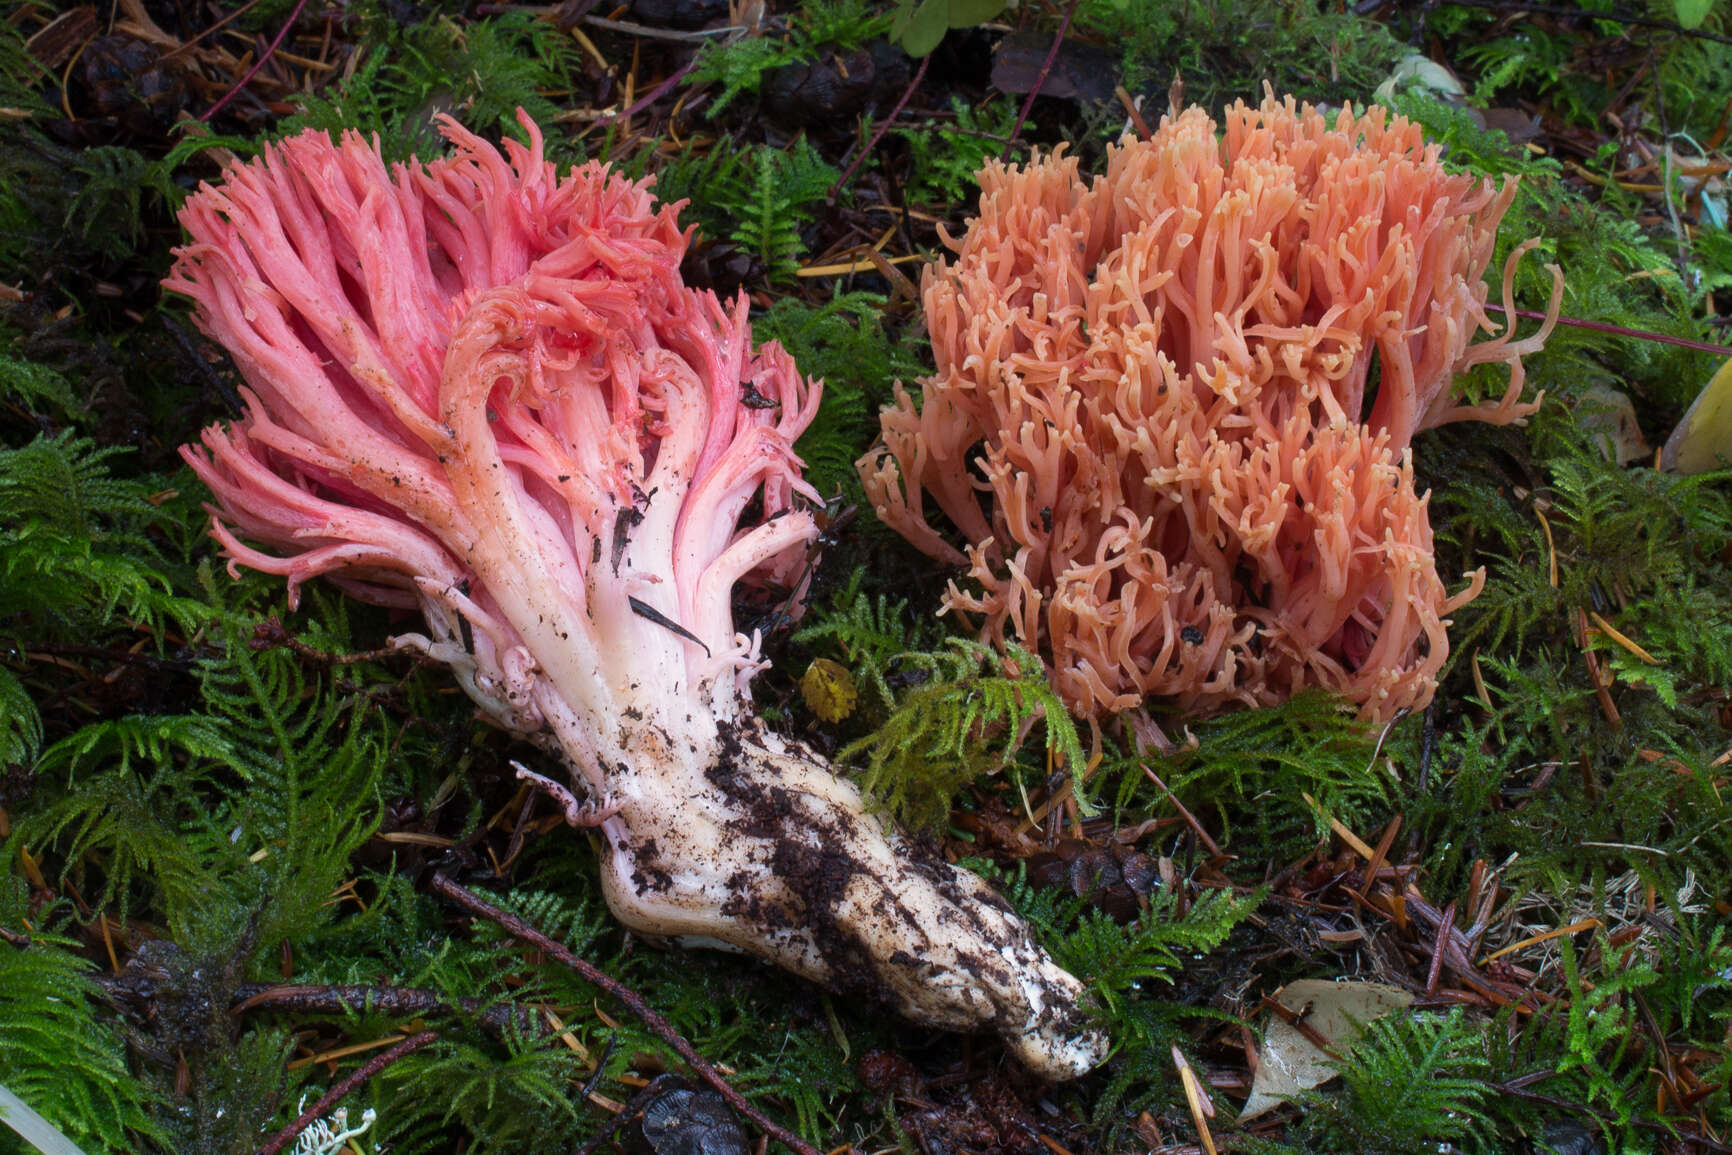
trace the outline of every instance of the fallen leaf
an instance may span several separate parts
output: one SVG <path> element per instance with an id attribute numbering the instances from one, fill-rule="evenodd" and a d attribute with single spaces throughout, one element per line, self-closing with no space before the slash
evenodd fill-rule
<path id="1" fill-rule="evenodd" d="M 1727 360 L 1719 369 L 1689 408 L 1666 442 L 1661 455 L 1661 467 L 1668 471 L 1686 474 L 1697 474 L 1721 468 L 1725 459 L 1732 458 L 1732 360 Z"/>
<path id="2" fill-rule="evenodd" d="M 1651 457 L 1652 451 L 1642 433 L 1633 404 L 1628 395 L 1605 382 L 1596 382 L 1581 393 L 1574 406 L 1579 427 L 1590 434 L 1606 458 L 1622 466 Z"/>
<path id="3" fill-rule="evenodd" d="M 1303 980 L 1287 984 L 1274 998 L 1282 1006 L 1302 1017 L 1303 1024 L 1342 1055 L 1348 1050 L 1364 1024 L 1412 1003 L 1414 995 L 1402 989 L 1379 983 Z M 1302 1092 L 1318 1086 L 1336 1076 L 1335 1060 L 1296 1027 L 1277 1015 L 1271 1017 L 1258 1056 L 1258 1065 L 1251 1092 L 1237 1120 L 1242 1124 L 1269 1111 Z"/>
<path id="4" fill-rule="evenodd" d="M 1466 90 L 1459 80 L 1449 68 L 1419 53 L 1410 53 L 1399 61 L 1390 74 L 1376 89 L 1373 99 L 1388 104 L 1398 92 L 1416 91 L 1441 102 L 1454 104 L 1466 98 Z"/>

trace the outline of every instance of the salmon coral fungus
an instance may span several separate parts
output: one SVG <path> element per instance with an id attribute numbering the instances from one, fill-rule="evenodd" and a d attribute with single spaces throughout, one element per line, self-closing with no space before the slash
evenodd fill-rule
<path id="1" fill-rule="evenodd" d="M 883 445 L 860 463 L 877 514 L 930 556 L 969 567 L 970 589 L 951 585 L 946 607 L 981 620 L 984 636 L 1041 651 L 1058 690 L 1077 713 L 1094 716 L 1157 703 L 1200 714 L 1234 703 L 1268 705 L 1314 685 L 1342 693 L 1374 721 L 1429 702 L 1448 650 L 1447 615 L 1479 592 L 1482 574 L 1451 596 L 1436 569 L 1425 495 L 1416 494 L 1409 446 L 1416 432 L 1459 419 L 1511 423 L 1538 405 L 1522 401 L 1522 357 L 1541 348 L 1556 311 L 1533 337 L 1471 340 L 1489 324 L 1484 277 L 1514 186 L 1448 173 L 1417 125 L 1377 108 L 1334 115 L 1272 98 L 1227 110 L 1223 131 L 1195 107 L 1110 150 L 1104 175 L 1084 180 L 1074 159 L 1056 152 L 1025 167 L 988 166 L 978 213 L 950 259 L 927 271 L 923 297 L 937 366 L 917 403 L 903 390 L 882 417 Z M 1455 375 L 1487 361 L 1509 366 L 1508 391 L 1481 407 L 1459 404 L 1450 391 Z M 932 522 L 938 513 L 970 544 L 958 550 Z M 1533 241 L 1510 256 L 1502 289 L 1508 306 L 1516 262 Z"/>
<path id="2" fill-rule="evenodd" d="M 527 773 L 579 823 L 598 829 L 602 890 L 614 914 L 637 932 L 747 951 L 842 992 L 879 1000 L 932 1027 L 994 1030 L 1038 1074 L 1073 1078 L 1102 1059 L 1107 1041 L 1086 1013 L 1082 986 L 1035 943 L 1028 927 L 980 878 L 897 834 L 818 755 L 762 726 L 747 705 L 747 682 L 760 665 L 757 634 L 735 631 L 732 596 L 739 581 L 796 582 L 817 528 L 792 443 L 813 418 L 819 394 L 774 342 L 753 348 L 744 295 L 731 308 L 680 281 L 687 236 L 647 187 L 592 163 L 560 176 L 542 154 L 540 131 L 524 117 L 529 143 L 499 151 L 445 119 L 452 156 L 390 168 L 360 135 L 300 134 L 197 192 L 180 214 L 190 236 L 166 285 L 193 300 L 199 326 L 229 349 L 247 383 L 245 417 L 182 452 L 215 495 L 214 528 L 232 562 L 300 582 L 325 573 L 360 599 L 420 612 L 428 631 L 397 639 L 447 665 L 486 716 L 548 749 L 571 784 Z"/>

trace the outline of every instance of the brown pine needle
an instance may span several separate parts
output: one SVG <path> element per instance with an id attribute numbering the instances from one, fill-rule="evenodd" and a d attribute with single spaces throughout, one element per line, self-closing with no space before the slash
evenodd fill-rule
<path id="1" fill-rule="evenodd" d="M 1586 930 L 1599 928 L 1602 924 L 1595 918 L 1587 918 L 1565 926 L 1552 929 L 1523 939 L 1500 949 L 1482 958 L 1479 965 L 1483 966 L 1490 962 L 1527 947 L 1556 938 L 1577 933 Z"/>
<path id="2" fill-rule="evenodd" d="M 364 1042 L 350 1044 L 334 1048 L 291 1061 L 288 1065 L 288 1070 L 295 1070 L 307 1066 L 335 1061 L 340 1059 L 394 1045 L 403 1041 L 404 1036 L 394 1033 L 384 1037 Z"/>
<path id="3" fill-rule="evenodd" d="M 1205 1095 L 1195 1074 L 1189 1066 L 1180 1050 L 1174 1045 L 1171 1050 L 1181 1081 L 1190 1112 L 1206 1155 L 1218 1155 L 1207 1122 L 1207 1116 L 1213 1115 L 1213 1107 Z"/>
<path id="4" fill-rule="evenodd" d="M 1642 647 L 1615 628 L 1601 614 L 1590 610 L 1588 615 L 1600 632 L 1646 664 L 1656 666 L 1662 664 Z"/>
<path id="5" fill-rule="evenodd" d="M 1536 505 L 1535 514 L 1541 525 L 1547 543 L 1548 557 L 1548 584 L 1554 589 L 1559 587 L 1559 568 L 1555 543 L 1550 525 L 1542 510 Z"/>
<path id="6" fill-rule="evenodd" d="M 1318 814 L 1326 817 L 1331 830 L 1363 859 L 1370 862 L 1376 855 L 1372 847 L 1333 816 L 1325 815 L 1322 806 L 1308 793 L 1302 793 L 1301 798 Z"/>

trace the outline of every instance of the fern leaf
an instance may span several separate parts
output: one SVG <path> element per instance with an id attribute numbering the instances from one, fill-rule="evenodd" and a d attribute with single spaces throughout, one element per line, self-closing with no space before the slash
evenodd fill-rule
<path id="1" fill-rule="evenodd" d="M 160 1137 L 148 1116 L 151 1098 L 127 1069 L 125 1049 L 117 1034 L 94 1016 L 91 1001 L 97 993 L 87 977 L 90 965 L 67 950 L 65 940 L 37 934 L 25 948 L 0 941 L 0 1069 L 10 1090 L 88 1152 L 131 1152 L 138 1149 L 138 1137 Z M 23 908 L 21 880 L 8 882 L 9 901 L 0 902 L 0 925 L 20 926 L 20 920 L 9 913 Z"/>
<path id="2" fill-rule="evenodd" d="M 18 679 L 10 671 L 0 666 L 0 768 L 27 765 L 39 750 L 42 739 L 42 722 L 33 700 Z"/>
<path id="3" fill-rule="evenodd" d="M 981 774 L 1009 765 L 1035 723 L 1044 722 L 1048 758 L 1076 773 L 1086 764 L 1074 723 L 1047 681 L 1041 660 L 1011 645 L 1002 659 L 991 647 L 969 639 L 950 638 L 943 650 L 901 653 L 895 657 L 909 672 L 925 676 L 925 683 L 906 691 L 879 731 L 842 751 L 844 759 L 865 752 L 868 759 L 861 786 L 901 819 L 913 826 L 935 826 L 943 821 L 955 794 Z M 1086 816 L 1094 813 L 1093 802 L 1078 789 L 1078 806 Z"/>

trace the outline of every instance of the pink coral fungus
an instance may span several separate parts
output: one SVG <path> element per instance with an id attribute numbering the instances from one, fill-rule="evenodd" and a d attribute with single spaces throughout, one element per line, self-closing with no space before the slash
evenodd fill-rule
<path id="1" fill-rule="evenodd" d="M 1536 351 L 1548 332 L 1469 343 L 1487 321 L 1483 275 L 1514 187 L 1447 173 L 1417 126 L 1378 109 L 1334 116 L 1272 99 L 1228 109 L 1224 134 L 1197 108 L 1165 120 L 1154 136 L 1110 149 L 1105 175 L 1084 181 L 1073 158 L 1052 154 L 1024 168 L 987 167 L 979 212 L 950 261 L 928 271 L 923 292 L 937 366 L 918 405 L 903 391 L 883 416 L 883 447 L 860 464 L 878 515 L 934 558 L 969 566 L 974 589 L 950 588 L 947 607 L 983 619 L 983 633 L 1041 651 L 1066 702 L 1090 716 L 1156 702 L 1190 713 L 1277 702 L 1310 685 L 1341 692 L 1372 720 L 1427 703 L 1448 650 L 1445 615 L 1478 593 L 1480 574 L 1452 597 L 1435 569 L 1426 498 L 1415 493 L 1409 446 L 1416 431 L 1462 419 L 1507 423 L 1524 416 L 1522 355 Z M 1508 392 L 1487 406 L 1458 405 L 1449 390 L 1454 375 L 1485 361 L 1509 365 Z M 964 556 L 930 521 L 927 499 L 970 544 Z M 1521 246 L 1503 271 L 1507 302 Z"/>
<path id="2" fill-rule="evenodd" d="M 499 152 L 447 120 L 453 156 L 389 168 L 363 139 L 308 133 L 284 142 L 190 199 L 181 216 L 191 238 L 166 284 L 194 301 L 199 325 L 230 350 L 247 383 L 245 419 L 210 429 L 184 455 L 215 495 L 215 532 L 235 565 L 286 575 L 290 588 L 324 573 L 362 600 L 420 611 L 428 632 L 397 639 L 448 665 L 487 716 L 551 751 L 571 785 L 530 774 L 565 806 L 569 820 L 600 828 L 602 889 L 620 919 L 643 933 L 746 950 L 836 989 L 882 999 L 913 1019 L 946 1028 L 993 1028 L 1039 1073 L 1063 1079 L 1092 1067 L 1106 1046 L 1080 1006 L 1082 988 L 1035 945 L 1025 924 L 976 877 L 897 837 L 818 756 L 760 726 L 745 703 L 759 640 L 734 630 L 732 596 L 737 582 L 796 583 L 817 530 L 792 443 L 813 417 L 819 395 L 776 344 L 753 349 L 744 296 L 731 309 L 680 281 L 686 236 L 648 189 L 591 163 L 562 177 L 543 159 L 541 134 L 526 118 L 529 143 Z"/>

